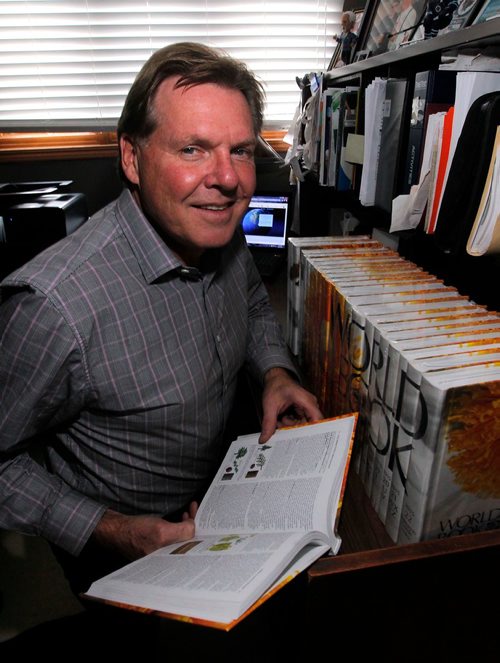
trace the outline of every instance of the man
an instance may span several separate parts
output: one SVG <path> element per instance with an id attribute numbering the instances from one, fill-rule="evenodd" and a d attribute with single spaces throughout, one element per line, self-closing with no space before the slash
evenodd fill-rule
<path id="1" fill-rule="evenodd" d="M 352 11 L 347 11 L 342 14 L 341 21 L 342 30 L 339 37 L 336 33 L 333 38 L 341 45 L 340 57 L 336 67 L 349 64 L 352 60 L 353 53 L 356 45 L 358 37 L 354 30 L 356 19 L 356 14 Z"/>
<path id="2" fill-rule="evenodd" d="M 297 383 L 278 325 L 238 225 L 255 187 L 254 151 L 262 123 L 263 97 L 261 86 L 244 65 L 199 44 L 181 43 L 157 51 L 144 66 L 130 90 L 118 126 L 120 165 L 126 188 L 122 195 L 75 232 L 3 280 L 0 316 L 0 527 L 43 536 L 51 543 L 75 592 L 85 590 L 94 578 L 173 541 L 192 537 L 196 507 L 223 453 L 223 434 L 233 402 L 238 374 L 245 364 L 263 384 L 261 441 L 266 441 L 279 423 L 322 418 L 315 398 Z M 38 464 L 28 452 L 28 445 L 44 458 Z"/>

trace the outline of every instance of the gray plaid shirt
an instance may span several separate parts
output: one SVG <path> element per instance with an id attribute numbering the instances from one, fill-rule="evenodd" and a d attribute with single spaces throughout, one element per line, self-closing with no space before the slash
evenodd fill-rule
<path id="1" fill-rule="evenodd" d="M 125 513 L 152 513 L 165 516 L 185 506 L 210 477 L 219 456 L 222 434 L 234 397 L 237 374 L 246 362 L 259 379 L 271 367 L 280 366 L 293 370 L 280 329 L 240 231 L 220 254 L 218 267 L 205 271 L 200 281 L 183 281 L 175 269 L 181 265 L 144 217 L 127 191 L 66 239 L 53 246 L 9 277 L 2 284 L 3 303 L 0 309 L 0 527 L 41 536 L 75 554 L 80 551 L 107 506 Z M 43 466 L 21 449 L 23 442 L 43 432 L 47 453 Z"/>

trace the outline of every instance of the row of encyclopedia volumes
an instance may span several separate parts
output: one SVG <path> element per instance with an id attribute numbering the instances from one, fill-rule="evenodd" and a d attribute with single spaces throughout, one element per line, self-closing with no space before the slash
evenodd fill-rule
<path id="1" fill-rule="evenodd" d="M 353 466 L 360 477 L 373 506 L 394 542 L 407 543 L 500 526 L 499 420 L 500 394 L 500 315 L 474 303 L 417 266 L 394 253 L 375 246 L 356 251 L 348 245 L 333 252 L 330 248 L 302 251 L 303 329 L 299 359 L 311 388 L 318 394 L 322 409 L 331 416 L 354 410 L 359 412 Z"/>
<path id="2" fill-rule="evenodd" d="M 297 356 L 299 352 L 300 340 L 300 332 L 302 324 L 301 294 L 303 290 L 301 286 L 301 251 L 306 248 L 325 247 L 333 248 L 347 245 L 370 246 L 376 242 L 368 235 L 358 235 L 356 236 L 327 236 L 305 237 L 289 237 L 287 247 L 287 258 L 288 274 L 286 286 L 286 333 L 288 346 L 293 354 Z"/>

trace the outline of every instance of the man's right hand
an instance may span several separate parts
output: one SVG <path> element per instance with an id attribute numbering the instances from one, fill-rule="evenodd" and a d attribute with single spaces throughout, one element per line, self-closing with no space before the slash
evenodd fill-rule
<path id="1" fill-rule="evenodd" d="M 195 531 L 194 518 L 197 508 L 197 504 L 193 502 L 188 512 L 183 515 L 182 522 L 176 523 L 169 522 L 159 517 L 143 515 L 137 516 L 124 515 L 110 509 L 106 511 L 93 532 L 92 539 L 99 545 L 111 550 L 129 560 L 134 560 L 144 556 L 168 544 L 193 538 Z"/>

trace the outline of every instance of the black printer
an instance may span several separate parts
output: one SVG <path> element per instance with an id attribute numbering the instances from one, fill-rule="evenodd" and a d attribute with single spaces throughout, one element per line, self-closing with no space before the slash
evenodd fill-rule
<path id="1" fill-rule="evenodd" d="M 32 258 L 47 247 L 71 233 L 84 223 L 88 217 L 88 208 L 85 194 L 71 192 L 72 180 L 55 181 L 22 182 L 12 183 L 0 183 L 0 279 Z"/>

